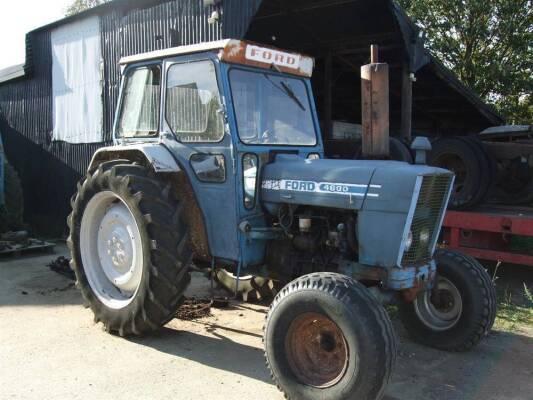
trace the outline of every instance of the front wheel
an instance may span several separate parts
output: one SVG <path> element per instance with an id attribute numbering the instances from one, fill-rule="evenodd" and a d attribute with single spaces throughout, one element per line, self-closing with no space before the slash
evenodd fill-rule
<path id="1" fill-rule="evenodd" d="M 495 319 L 496 311 L 496 298 L 494 286 L 489 275 L 485 270 L 475 259 L 459 253 L 446 250 L 438 250 L 435 257 L 437 265 L 437 278 L 434 289 L 430 291 L 421 292 L 412 303 L 403 303 L 400 308 L 400 316 L 404 326 L 414 340 L 425 345 L 447 351 L 465 351 L 470 349 L 478 343 L 491 329 Z"/>
<path id="2" fill-rule="evenodd" d="M 184 292 L 191 279 L 187 265 L 191 255 L 188 245 L 188 229 L 182 218 L 183 204 L 160 178 L 143 166 L 132 164 L 125 160 L 105 162 L 80 185 L 72 203 L 73 210 L 68 220 L 70 231 L 68 243 L 72 257 L 72 266 L 86 304 L 91 307 L 97 321 L 101 321 L 107 330 L 123 336 L 133 334 L 139 335 L 155 330 L 170 320 L 180 304 Z"/>
<path id="3" fill-rule="evenodd" d="M 364 286 L 345 276 L 332 273 L 314 273 L 300 278 L 288 284 L 276 297 L 267 316 L 264 334 L 265 356 L 274 381 L 288 399 L 380 399 L 390 378 L 396 355 L 396 339 L 390 319 L 384 309 L 373 297 Z"/>

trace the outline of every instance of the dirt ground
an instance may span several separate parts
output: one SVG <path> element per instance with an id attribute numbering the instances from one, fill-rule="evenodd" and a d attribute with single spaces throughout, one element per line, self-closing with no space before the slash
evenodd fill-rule
<path id="1" fill-rule="evenodd" d="M 144 338 L 124 339 L 107 334 L 93 322 L 91 311 L 82 307 L 80 295 L 70 280 L 49 270 L 44 265 L 59 255 L 66 255 L 66 248 L 58 245 L 56 255 L 34 256 L 0 260 L 0 399 L 7 399 L 220 399 L 283 399 L 271 381 L 264 363 L 261 340 L 261 331 L 266 311 L 266 307 L 237 303 L 225 310 L 214 309 L 212 317 L 193 322 L 174 320 L 154 335 Z M 506 400 L 531 400 L 533 396 L 533 327 L 527 327 L 519 333 L 495 331 L 472 352 L 464 354 L 451 354 L 418 346 L 407 339 L 399 325 L 399 355 L 394 376 L 387 392 L 386 400 L 457 400 L 461 399 Z M 196 275 L 189 294 L 205 291 L 209 284 Z"/>

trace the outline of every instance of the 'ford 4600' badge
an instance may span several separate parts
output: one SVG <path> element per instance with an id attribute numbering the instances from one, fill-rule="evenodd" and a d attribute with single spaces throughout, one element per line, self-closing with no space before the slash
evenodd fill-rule
<path id="1" fill-rule="evenodd" d="M 352 184 L 342 183 L 320 182 L 296 180 L 264 180 L 262 184 L 262 188 L 268 190 L 281 190 L 295 192 L 303 192 L 324 193 L 355 196 L 362 197 L 366 196 L 373 197 L 379 197 L 379 193 L 375 193 L 376 189 L 381 189 L 381 185 Z M 373 193 L 369 193 L 371 189 Z"/>

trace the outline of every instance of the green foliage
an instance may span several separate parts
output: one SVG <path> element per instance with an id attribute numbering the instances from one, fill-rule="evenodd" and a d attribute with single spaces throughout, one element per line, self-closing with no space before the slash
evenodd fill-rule
<path id="1" fill-rule="evenodd" d="M 488 102 L 494 104 L 511 124 L 533 124 L 533 78 L 532 74 L 533 60 L 533 0 L 397 0 L 417 24 L 427 33 L 429 48 L 444 64 L 455 72 L 464 83 L 473 89 Z"/>
<path id="2" fill-rule="evenodd" d="M 66 8 L 65 13 L 66 16 L 71 16 L 86 10 L 107 2 L 112 0 L 73 0 L 71 4 Z"/>

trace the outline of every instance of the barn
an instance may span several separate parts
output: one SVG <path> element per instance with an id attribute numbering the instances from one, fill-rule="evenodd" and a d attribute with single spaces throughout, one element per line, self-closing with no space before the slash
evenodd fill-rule
<path id="1" fill-rule="evenodd" d="M 380 46 L 380 60 L 390 64 L 391 133 L 406 138 L 412 133 L 431 136 L 472 134 L 503 122 L 501 117 L 424 49 L 424 36 L 392 0 L 115 0 L 82 13 L 39 28 L 26 35 L 26 63 L 0 71 L 0 131 L 7 156 L 21 177 L 25 193 L 25 219 L 40 231 L 58 234 L 63 233 L 70 199 L 95 150 L 112 142 L 112 128 L 120 81 L 119 59 L 124 56 L 166 48 L 228 38 L 245 39 L 306 53 L 316 58 L 313 86 L 324 138 L 334 143 L 336 123 L 359 124 L 361 119 L 360 66 L 369 62 L 369 44 Z"/>

